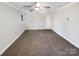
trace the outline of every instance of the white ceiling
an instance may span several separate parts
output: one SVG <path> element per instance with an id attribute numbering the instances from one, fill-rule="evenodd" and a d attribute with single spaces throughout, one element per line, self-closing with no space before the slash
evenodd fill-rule
<path id="1" fill-rule="evenodd" d="M 71 2 L 40 2 L 40 10 L 36 12 L 45 12 L 53 11 L 66 5 L 70 3 Z M 8 2 L 11 4 L 17 8 L 18 8 L 23 11 L 26 12 L 26 11 L 31 12 L 30 10 L 33 9 L 34 9 L 35 3 L 36 2 Z M 48 6 L 52 8 L 48 8 L 48 9 L 43 7 Z M 35 12 L 35 11 L 31 11 L 33 12 Z"/>

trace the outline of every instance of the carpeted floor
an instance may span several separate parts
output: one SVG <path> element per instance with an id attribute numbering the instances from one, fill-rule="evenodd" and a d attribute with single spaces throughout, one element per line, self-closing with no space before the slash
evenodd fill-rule
<path id="1" fill-rule="evenodd" d="M 79 49 L 74 46 L 67 41 L 63 38 L 58 35 L 53 31 L 48 29 L 49 30 L 28 30 L 23 33 L 9 48 L 4 52 L 2 56 L 75 56 L 73 55 L 78 56 L 79 56 Z"/>

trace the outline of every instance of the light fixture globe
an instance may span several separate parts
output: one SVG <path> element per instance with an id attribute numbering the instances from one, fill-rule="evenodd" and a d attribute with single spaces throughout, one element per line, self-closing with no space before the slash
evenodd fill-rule
<path id="1" fill-rule="evenodd" d="M 40 9 L 36 7 L 35 10 L 38 11 Z"/>
<path id="2" fill-rule="evenodd" d="M 36 4 L 36 7 L 40 7 L 40 3 L 38 1 Z"/>

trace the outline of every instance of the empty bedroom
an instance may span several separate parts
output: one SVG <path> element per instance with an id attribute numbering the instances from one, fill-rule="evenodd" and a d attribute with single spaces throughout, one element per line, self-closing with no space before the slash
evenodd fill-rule
<path id="1" fill-rule="evenodd" d="M 0 2 L 0 55 L 3 56 L 79 56 L 79 2 Z"/>

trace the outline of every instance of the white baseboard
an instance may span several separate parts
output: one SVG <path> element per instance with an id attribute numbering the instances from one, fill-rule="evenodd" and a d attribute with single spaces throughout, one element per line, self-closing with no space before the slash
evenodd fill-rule
<path id="1" fill-rule="evenodd" d="M 51 29 L 49 28 L 26 28 L 26 30 L 38 30 L 47 29 Z"/>
<path id="2" fill-rule="evenodd" d="M 19 34 L 16 38 L 8 43 L 8 45 L 5 45 L 7 46 L 0 51 L 0 56 L 12 45 L 22 34 L 25 30 Z"/>
<path id="3" fill-rule="evenodd" d="M 78 45 L 72 41 L 68 38 L 64 36 L 57 32 L 55 31 L 57 30 L 53 30 L 51 27 L 51 31 L 52 30 L 62 37 L 73 45 L 78 48 L 79 48 L 79 45 Z"/>

